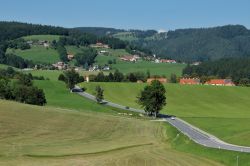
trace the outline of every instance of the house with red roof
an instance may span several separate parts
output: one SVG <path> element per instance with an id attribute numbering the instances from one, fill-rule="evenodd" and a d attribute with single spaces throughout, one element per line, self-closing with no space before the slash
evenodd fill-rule
<path id="1" fill-rule="evenodd" d="M 196 85 L 200 84 L 200 79 L 196 78 L 184 78 L 180 79 L 180 82 L 178 82 L 182 85 L 186 85 L 184 84 L 191 85 Z"/>
<path id="2" fill-rule="evenodd" d="M 210 85 L 225 86 L 235 86 L 235 85 L 231 79 L 211 79 L 211 80 L 206 82 L 205 85 Z"/>
<path id="3" fill-rule="evenodd" d="M 163 63 L 176 63 L 176 61 L 175 60 L 165 59 L 161 59 L 160 62 Z"/>

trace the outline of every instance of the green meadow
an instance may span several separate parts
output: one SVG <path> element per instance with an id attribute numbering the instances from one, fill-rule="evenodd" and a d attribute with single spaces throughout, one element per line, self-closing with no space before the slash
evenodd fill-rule
<path id="1" fill-rule="evenodd" d="M 242 145 L 246 145 L 250 146 L 250 88 L 240 87 L 231 87 L 205 86 L 197 86 L 173 84 L 164 84 L 167 91 L 167 106 L 163 107 L 162 113 L 173 115 L 180 117 L 192 124 L 218 137 L 227 142 Z M 137 108 L 141 108 L 136 101 L 136 97 L 146 84 L 128 83 L 81 83 L 81 87 L 86 87 L 88 92 L 93 94 L 96 85 L 100 85 L 104 90 L 104 95 L 105 99 L 127 106 Z"/>
<path id="2" fill-rule="evenodd" d="M 222 165 L 223 159 L 218 159 L 209 149 L 206 153 L 207 157 L 202 156 L 185 152 L 185 147 L 190 145 L 196 147 L 182 135 L 177 139 L 175 138 L 176 130 L 161 123 L 138 119 L 125 117 L 121 117 L 100 113 L 71 111 L 52 107 L 41 107 L 0 100 L 0 112 L 1 122 L 0 131 L 1 135 L 0 148 L 0 164 L 3 165 L 120 165 L 147 165 L 167 165 L 171 166 L 175 165 L 200 166 L 218 166 Z M 184 140 L 188 141 L 181 147 L 175 147 L 180 148 L 180 152 L 171 146 Z M 248 164 L 247 155 L 241 155 L 247 165 Z M 221 154 L 229 155 L 233 154 L 221 151 Z M 195 148 L 192 151 L 199 150 L 200 146 Z M 228 163 L 232 161 L 230 159 L 224 163 Z M 208 151 L 211 155 L 210 157 Z"/>
<path id="3" fill-rule="evenodd" d="M 36 40 L 45 40 L 51 42 L 54 40 L 58 41 L 60 37 L 59 35 L 32 35 L 28 36 L 22 37 L 23 39 L 28 41 L 29 40 L 35 41 Z"/>
<path id="4" fill-rule="evenodd" d="M 48 49 L 43 46 L 33 45 L 35 46 L 31 46 L 31 48 L 26 50 L 14 49 L 9 49 L 8 48 L 7 53 L 12 53 L 16 55 L 20 56 L 25 59 L 30 60 L 37 63 L 45 63 L 52 64 L 57 62 L 60 61 L 59 55 L 55 49 L 49 48 Z"/>
<path id="5" fill-rule="evenodd" d="M 143 72 L 150 71 L 151 76 L 152 75 L 156 75 L 165 76 L 169 78 L 172 73 L 178 75 L 176 76 L 181 76 L 183 68 L 186 66 L 182 64 L 173 64 L 161 63 L 157 64 L 153 62 L 145 61 L 139 61 L 134 63 L 132 62 L 117 61 L 117 64 L 112 65 L 113 69 L 117 69 L 122 72 L 126 74 L 126 73 L 135 72 Z"/>
<path id="6" fill-rule="evenodd" d="M 203 166 L 235 165 L 235 159 L 238 154 L 243 165 L 250 165 L 250 155 L 241 153 L 205 148 L 194 143 L 175 129 L 164 122 L 157 122 L 135 116 L 122 116 L 117 113 L 124 111 L 104 106 L 69 92 L 64 83 L 56 80 L 61 71 L 37 71 L 30 71 L 34 75 L 43 75 L 51 80 L 37 80 L 33 83 L 40 88 L 44 89 L 45 94 L 48 104 L 43 107 L 22 104 L 10 101 L 0 100 L 0 165 L 120 165 L 153 165 L 178 165 Z M 91 92 L 91 90 L 98 83 L 84 83 L 84 87 L 88 87 L 87 91 Z M 105 84 L 105 99 L 107 96 L 108 89 L 111 84 Z M 116 83 L 115 86 L 128 86 L 128 83 Z M 131 86 L 136 85 L 141 88 L 145 84 L 131 84 Z M 134 94 L 133 90 L 125 93 Z M 120 93 L 125 94 L 124 89 Z M 124 100 L 129 100 L 129 98 L 124 98 Z"/>

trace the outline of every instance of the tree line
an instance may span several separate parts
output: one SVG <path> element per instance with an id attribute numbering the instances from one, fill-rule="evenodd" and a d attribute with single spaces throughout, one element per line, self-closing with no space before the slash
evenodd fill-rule
<path id="1" fill-rule="evenodd" d="M 14 100 L 23 103 L 31 104 L 36 105 L 44 105 L 47 103 L 46 100 L 45 95 L 42 89 L 40 89 L 33 85 L 32 79 L 36 79 L 30 74 L 25 74 L 18 72 L 17 72 L 12 68 L 10 67 L 5 70 L 6 69 L 0 69 L 0 98 L 3 99 L 10 100 Z M 37 80 L 38 79 L 45 79 L 42 77 L 36 77 Z"/>
<path id="2" fill-rule="evenodd" d="M 226 78 L 230 78 L 238 85 L 249 86 L 250 84 L 250 58 L 224 58 L 219 60 L 213 61 L 204 62 L 197 66 L 193 66 L 189 65 L 183 69 L 183 76 L 198 77 L 202 78 L 203 82 L 210 78 L 220 78 L 224 79 Z"/>
<path id="3" fill-rule="evenodd" d="M 140 81 L 144 82 L 149 78 L 151 77 L 150 73 L 148 70 L 146 73 L 142 72 L 133 72 L 126 74 L 124 74 L 118 70 L 115 70 L 113 74 L 111 71 L 108 75 L 106 75 L 102 72 L 100 72 L 96 75 L 90 75 L 89 77 L 90 81 L 97 82 L 135 82 Z M 152 77 L 156 77 L 158 76 L 154 76 Z"/>

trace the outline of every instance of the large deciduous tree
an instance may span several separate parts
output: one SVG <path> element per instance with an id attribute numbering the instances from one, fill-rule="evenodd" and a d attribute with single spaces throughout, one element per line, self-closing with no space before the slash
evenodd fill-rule
<path id="1" fill-rule="evenodd" d="M 165 95 L 166 91 L 164 87 L 158 80 L 153 80 L 155 81 L 152 81 L 151 85 L 149 85 L 145 86 L 143 90 L 141 91 L 139 96 L 138 97 L 138 103 L 143 107 L 145 111 L 148 115 L 153 115 L 154 113 L 155 117 L 156 117 L 161 109 L 166 105 L 166 97 Z"/>
<path id="2" fill-rule="evenodd" d="M 83 48 L 81 53 L 76 54 L 75 57 L 76 60 L 78 65 L 87 66 L 91 65 L 93 64 L 95 59 L 97 55 L 97 51 L 95 49 L 91 48 Z"/>

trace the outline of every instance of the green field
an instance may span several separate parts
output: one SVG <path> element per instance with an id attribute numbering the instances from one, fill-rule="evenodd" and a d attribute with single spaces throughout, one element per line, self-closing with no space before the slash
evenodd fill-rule
<path id="1" fill-rule="evenodd" d="M 212 160 L 216 160 L 227 165 L 233 165 L 235 153 L 202 148 L 194 144 L 188 139 L 182 135 L 176 136 L 179 133 L 171 127 L 162 123 L 125 117 L 121 117 L 100 113 L 83 112 L 73 111 L 49 107 L 41 107 L 0 100 L 0 117 L 1 121 L 0 130 L 1 139 L 0 144 L 0 165 L 129 165 L 167 165 L 172 166 L 176 165 L 199 166 L 213 166 L 222 165 Z M 248 165 L 250 161 L 248 154 L 240 154 L 242 165 Z"/>
<path id="2" fill-rule="evenodd" d="M 163 75 L 169 77 L 173 73 L 179 76 L 181 76 L 183 68 L 187 65 L 183 64 L 175 64 L 159 63 L 157 64 L 153 62 L 141 60 L 135 63 L 131 62 L 127 62 L 120 60 L 120 57 L 126 55 L 131 55 L 128 53 L 123 49 L 116 49 L 118 50 L 110 49 L 98 49 L 98 51 L 102 50 L 106 50 L 110 53 L 107 55 L 103 55 L 99 54 L 96 58 L 96 64 L 102 65 L 108 64 L 108 61 L 111 60 L 116 59 L 116 64 L 112 64 L 111 66 L 113 72 L 116 68 L 117 69 L 125 74 L 133 72 L 143 72 L 150 71 L 151 75 L 158 75 L 162 76 Z"/>
<path id="3" fill-rule="evenodd" d="M 20 56 L 25 59 L 30 60 L 37 63 L 41 62 L 42 63 L 47 63 L 52 64 L 57 62 L 60 61 L 59 55 L 55 49 L 50 48 L 46 49 L 44 46 L 40 46 L 34 45 L 29 49 L 25 50 L 15 49 L 9 49 L 8 48 L 7 53 L 12 53 L 16 55 Z"/>
<path id="4" fill-rule="evenodd" d="M 32 71 L 32 75 L 42 75 L 51 79 L 49 80 L 34 81 L 34 84 L 40 88 L 44 89 L 46 98 L 48 103 L 46 107 L 41 107 L 21 104 L 14 102 L 0 100 L 0 165 L 86 165 L 143 165 L 181 165 L 200 166 L 207 165 L 220 165 L 217 162 L 227 165 L 235 165 L 235 158 L 238 154 L 243 165 L 250 165 L 250 155 L 221 150 L 209 149 L 200 146 L 194 143 L 167 124 L 160 122 L 154 122 L 147 119 L 138 119 L 138 117 L 124 116 L 118 115 L 119 110 L 97 104 L 75 94 L 70 93 L 65 87 L 65 84 L 54 79 L 59 73 L 59 71 Z M 89 83 L 89 91 L 94 84 Z M 142 86 L 142 84 L 133 84 L 138 85 Z"/>
<path id="5" fill-rule="evenodd" d="M 36 63 L 45 63 L 52 64 L 57 62 L 60 61 L 59 55 L 57 51 L 55 49 L 49 48 L 48 49 L 43 46 L 38 45 L 34 45 L 29 49 L 24 50 L 16 49 L 7 49 L 7 53 L 12 53 L 16 55 L 20 56 L 25 59 L 30 60 L 31 60 Z M 29 40 L 35 41 L 36 40 L 45 40 L 50 42 L 54 40 L 58 41 L 60 37 L 59 35 L 30 35 L 32 36 L 28 36 L 22 37 L 22 38 L 28 41 Z"/>
<path id="6" fill-rule="evenodd" d="M 0 69 L 8 69 L 6 68 L 11 67 L 15 70 L 19 70 L 16 68 L 8 65 L 2 64 L 0 64 Z"/>
<path id="7" fill-rule="evenodd" d="M 32 35 L 28 36 L 22 37 L 23 39 L 28 41 L 29 40 L 33 40 L 31 41 L 38 40 L 45 40 L 51 42 L 54 40 L 58 41 L 60 37 L 59 35 Z"/>
<path id="8" fill-rule="evenodd" d="M 161 111 L 163 113 L 175 115 L 182 118 L 198 127 L 207 131 L 230 143 L 250 146 L 250 88 L 238 87 L 229 87 L 205 86 L 189 86 L 174 84 L 166 84 L 165 86 L 167 90 L 167 106 Z M 82 83 L 81 86 L 87 87 L 87 91 L 93 94 L 95 86 L 100 84 L 104 89 L 104 95 L 106 99 L 123 105 L 137 108 L 141 108 L 136 102 L 136 97 L 139 93 L 139 91 L 147 84 L 127 83 Z"/>
<path id="9" fill-rule="evenodd" d="M 162 76 L 163 75 L 169 78 L 172 73 L 176 74 L 177 76 L 181 76 L 183 68 L 186 66 L 182 64 L 171 64 L 161 63 L 157 64 L 153 62 L 143 61 L 139 61 L 135 63 L 129 62 L 117 61 L 117 64 L 112 65 L 113 69 L 117 69 L 122 72 L 125 73 L 135 72 L 138 71 L 143 72 L 150 71 L 150 74 L 153 75 L 158 75 Z"/>

